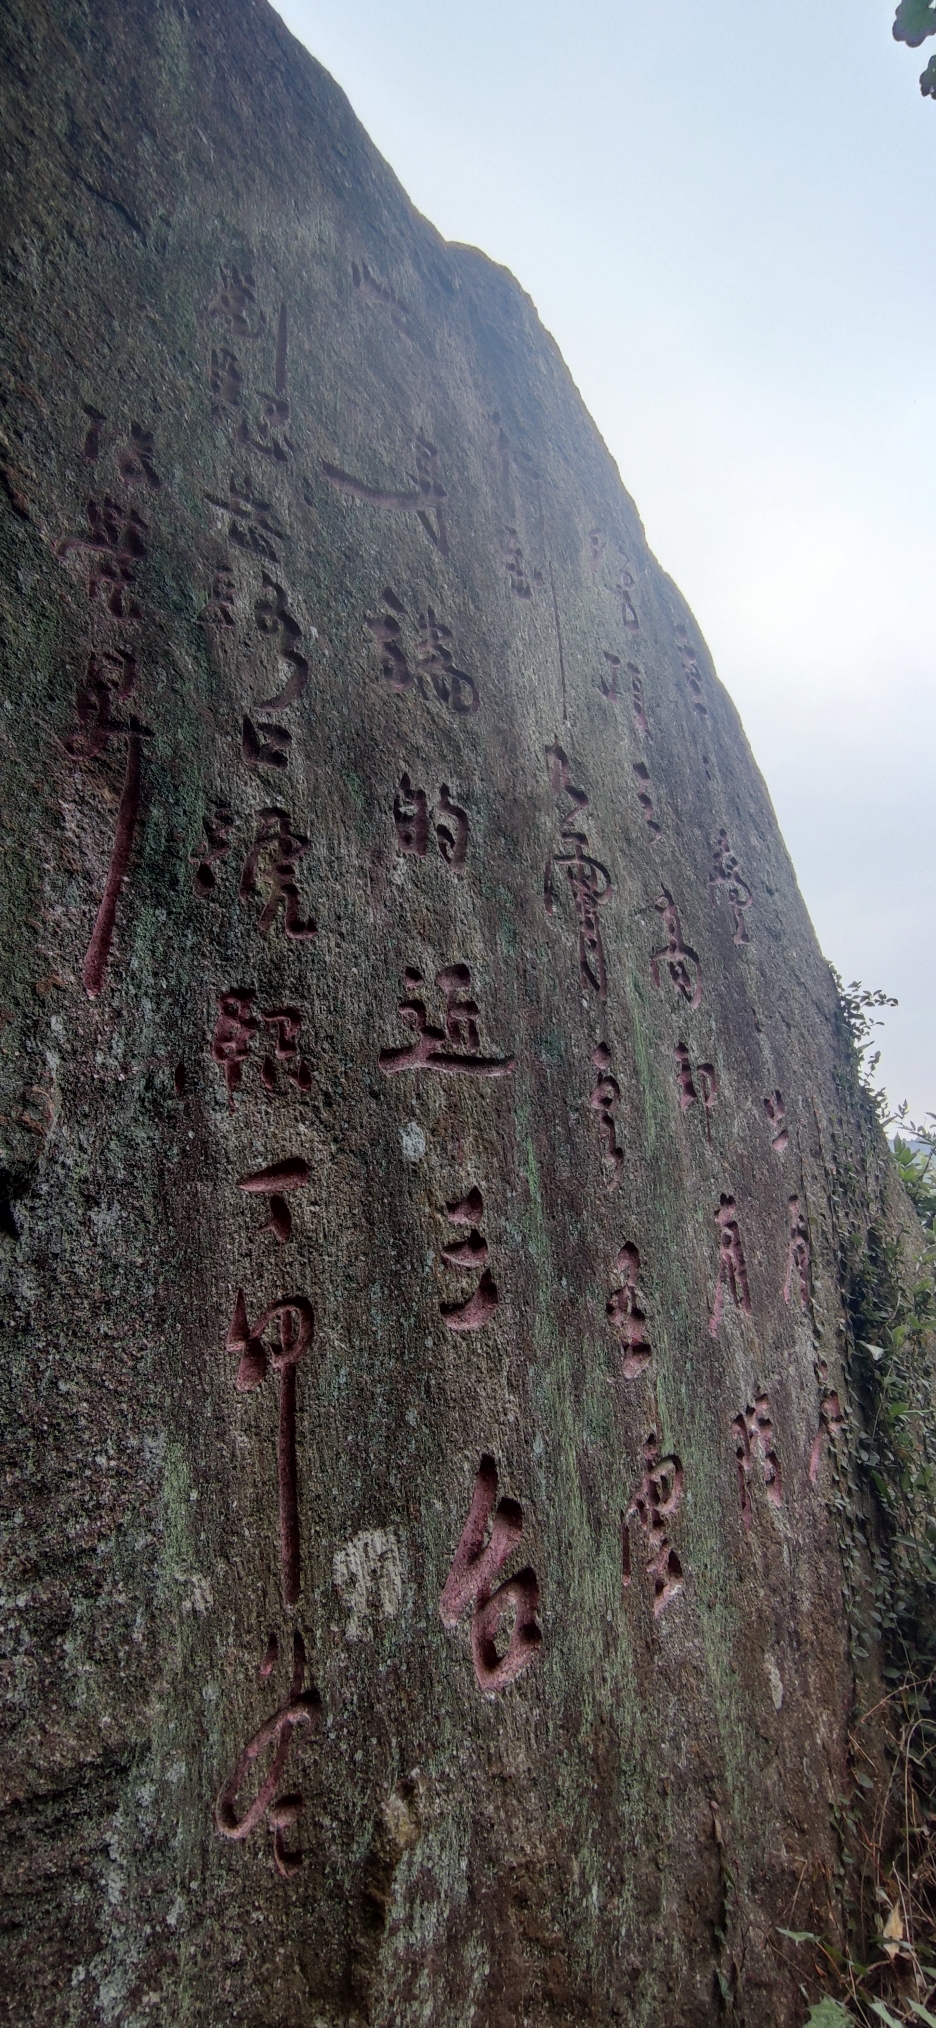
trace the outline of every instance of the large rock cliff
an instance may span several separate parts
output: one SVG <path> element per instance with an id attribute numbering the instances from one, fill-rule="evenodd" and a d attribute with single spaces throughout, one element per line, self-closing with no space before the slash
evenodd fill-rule
<path id="1" fill-rule="evenodd" d="M 334 86 L 260 0 L 11 0 L 0 24 L 4 90 L 0 502 L 3 579 L 0 1133 L 7 1536 L 3 1979 L 13 2021 L 27 2024 L 446 2024 L 799 2024 L 803 1965 L 776 1925 L 835 1926 L 858 1606 L 829 1501 L 846 1406 L 833 1174 L 861 1167 L 861 1110 L 835 996 L 740 722 L 551 341 L 513 278 L 418 217 Z"/>

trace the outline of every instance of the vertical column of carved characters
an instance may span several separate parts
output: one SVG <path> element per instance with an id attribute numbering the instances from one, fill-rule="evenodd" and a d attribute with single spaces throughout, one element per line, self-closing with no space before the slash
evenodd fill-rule
<path id="1" fill-rule="evenodd" d="M 737 1207 L 733 1196 L 722 1193 L 715 1218 L 719 1231 L 719 1254 L 716 1286 L 710 1321 L 710 1331 L 713 1337 L 717 1334 L 722 1318 L 726 1294 L 730 1294 L 733 1304 L 748 1316 L 752 1312 L 746 1266 L 737 1215 Z"/>
<path id="2" fill-rule="evenodd" d="M 477 1683 L 486 1695 L 495 1695 L 513 1682 L 532 1664 L 543 1637 L 536 1616 L 540 1590 L 534 1570 L 525 1567 L 495 1587 L 495 1580 L 523 1536 L 523 1511 L 516 1501 L 502 1498 L 497 1505 L 498 1476 L 494 1457 L 482 1455 L 470 1509 L 440 1600 L 440 1616 L 445 1627 L 455 1629 L 466 1610 L 472 1608 L 472 1652 Z M 511 1610 L 515 1618 L 504 1654 L 498 1653 L 497 1640 L 504 1621 Z"/>
<path id="3" fill-rule="evenodd" d="M 572 894 L 578 927 L 579 967 L 582 984 L 602 1001 L 608 997 L 606 966 L 598 912 L 613 891 L 609 871 L 589 853 L 587 835 L 580 825 L 582 816 L 590 803 L 587 794 L 572 783 L 568 756 L 557 743 L 546 749 L 549 784 L 558 805 L 559 831 L 559 849 L 551 854 L 546 865 L 544 881 L 544 903 L 547 915 L 555 912 L 555 869 L 564 867 Z M 563 798 L 569 807 L 562 809 Z"/>
<path id="4" fill-rule="evenodd" d="M 606 1304 L 606 1313 L 621 1345 L 621 1375 L 626 1380 L 636 1379 L 645 1371 L 652 1357 L 652 1347 L 647 1331 L 647 1320 L 644 1310 L 639 1306 L 637 1286 L 640 1269 L 640 1255 L 636 1245 L 628 1241 L 621 1247 L 614 1264 L 614 1272 L 624 1277 L 623 1286 L 613 1291 Z"/>
<path id="5" fill-rule="evenodd" d="M 466 1237 L 442 1246 L 441 1257 L 446 1268 L 462 1274 L 482 1269 L 475 1289 L 464 1301 L 441 1305 L 440 1313 L 447 1329 L 454 1332 L 477 1332 L 487 1323 L 499 1303 L 499 1293 L 487 1264 L 489 1253 L 488 1244 L 477 1228 L 476 1221 L 483 1217 L 484 1207 L 481 1191 L 474 1186 L 465 1197 L 448 1204 L 446 1212 L 448 1220 L 457 1227 L 470 1227 Z"/>
<path id="6" fill-rule="evenodd" d="M 617 1140 L 616 1114 L 621 1103 L 621 1091 L 617 1080 L 610 1074 L 611 1054 L 607 1044 L 601 1041 L 592 1053 L 592 1061 L 597 1073 L 596 1081 L 589 1099 L 589 1106 L 597 1113 L 599 1136 L 607 1190 L 612 1191 L 618 1187 L 623 1169 L 624 1153 Z"/>
<path id="7" fill-rule="evenodd" d="M 799 1197 L 793 1194 L 788 1201 L 789 1234 L 786 1272 L 784 1286 L 784 1299 L 788 1306 L 795 1296 L 802 1311 L 808 1310 L 810 1299 L 810 1281 L 811 1251 L 807 1223 L 801 1210 Z"/>
<path id="8" fill-rule="evenodd" d="M 698 1062 L 694 1071 L 691 1062 L 689 1052 L 684 1042 L 680 1041 L 674 1047 L 676 1078 L 680 1109 L 685 1113 L 700 1097 L 702 1102 L 706 1133 L 706 1137 L 711 1143 L 711 1115 L 719 1094 L 718 1077 L 714 1066 L 707 1062 Z"/>
<path id="9" fill-rule="evenodd" d="M 769 1399 L 766 1393 L 761 1393 L 732 1421 L 731 1428 L 735 1444 L 742 1523 L 746 1532 L 750 1532 L 753 1520 L 753 1510 L 750 1488 L 755 1458 L 760 1462 L 767 1499 L 777 1508 L 782 1504 L 783 1482 L 779 1459 L 775 1446 Z"/>
<path id="10" fill-rule="evenodd" d="M 644 1473 L 623 1518 L 622 1535 L 622 1584 L 627 1589 L 631 1582 L 631 1562 L 628 1530 L 630 1521 L 636 1520 L 645 1537 L 645 1566 L 652 1588 L 654 1617 L 658 1617 L 683 1587 L 684 1577 L 682 1563 L 670 1540 L 669 1525 L 682 1504 L 684 1481 L 683 1467 L 677 1454 L 661 1457 L 656 1432 L 650 1431 L 644 1446 Z"/>
<path id="11" fill-rule="evenodd" d="M 746 917 L 753 903 L 752 890 L 741 873 L 738 860 L 731 850 L 726 831 L 721 829 L 713 849 L 713 856 L 709 878 L 710 898 L 713 906 L 717 905 L 720 890 L 725 890 L 734 923 L 733 942 L 739 946 L 747 944 L 750 940 Z"/>
<path id="12" fill-rule="evenodd" d="M 810 1483 L 815 1485 L 818 1479 L 824 1449 L 829 1448 L 834 1452 L 840 1435 L 845 1423 L 845 1415 L 837 1390 L 825 1390 L 822 1395 L 818 1428 L 811 1450 L 809 1464 Z"/>
<path id="13" fill-rule="evenodd" d="M 662 975 L 665 971 L 676 993 L 694 1011 L 702 1004 L 703 980 L 701 962 L 696 951 L 685 942 L 679 913 L 670 891 L 663 887 L 653 905 L 662 918 L 665 937 L 664 947 L 652 953 L 650 961 L 651 979 L 658 990 L 662 983 Z"/>
<path id="14" fill-rule="evenodd" d="M 149 526 L 138 510 L 119 498 L 121 492 L 138 487 L 158 495 L 162 482 L 156 470 L 153 433 L 134 419 L 126 434 L 98 408 L 85 404 L 84 464 L 97 465 L 103 457 L 110 466 L 114 491 L 88 496 L 86 501 L 87 533 L 64 536 L 54 550 L 61 561 L 72 557 L 87 565 L 86 589 L 91 623 L 103 638 L 89 656 L 85 678 L 78 686 L 76 701 L 77 730 L 65 744 L 71 757 L 89 762 L 104 751 L 112 738 L 127 738 L 126 766 L 108 872 L 81 972 L 88 996 L 95 999 L 102 990 L 113 940 L 119 900 L 128 875 L 142 800 L 142 743 L 149 732 L 132 713 L 126 719 L 115 715 L 115 706 L 129 699 L 136 687 L 138 667 L 135 637 L 126 633 L 144 617 L 135 593 L 139 566 L 147 555 Z"/>
<path id="15" fill-rule="evenodd" d="M 700 719 L 705 720 L 708 716 L 708 709 L 705 702 L 702 672 L 685 626 L 678 625 L 675 630 L 676 645 L 682 668 L 682 672 L 693 710 Z"/>

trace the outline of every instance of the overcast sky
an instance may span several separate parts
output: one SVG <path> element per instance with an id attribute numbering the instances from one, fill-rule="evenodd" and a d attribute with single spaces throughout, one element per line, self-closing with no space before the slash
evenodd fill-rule
<path id="1" fill-rule="evenodd" d="M 557 342 L 642 514 L 652 549 L 686 594 L 741 715 L 771 793 L 824 952 L 842 973 L 900 998 L 884 1029 L 882 1070 L 892 1101 L 936 1111 L 936 905 L 936 497 L 935 251 L 936 102 L 922 99 L 917 79 L 934 43 L 914 52 L 892 42 L 893 0 L 791 0 L 770 9 L 759 0 L 420 0 L 288 0 L 278 11 L 334 77 L 414 201 L 446 237 L 475 244 L 516 274 Z"/>

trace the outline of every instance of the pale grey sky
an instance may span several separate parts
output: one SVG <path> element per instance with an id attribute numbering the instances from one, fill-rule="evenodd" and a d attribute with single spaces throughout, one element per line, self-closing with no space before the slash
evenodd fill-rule
<path id="1" fill-rule="evenodd" d="M 743 720 L 769 787 L 824 951 L 842 973 L 900 997 L 883 1033 L 882 1069 L 892 1100 L 935 1110 L 936 862 L 936 431 L 934 203 L 936 192 L 936 103 L 920 96 L 917 79 L 933 44 L 915 52 L 892 42 L 893 0 L 787 0 L 782 8 L 731 0 L 393 0 L 286 0 L 282 18 L 336 79 L 413 200 L 446 237 L 475 244 L 518 276 L 556 340 L 642 514 L 652 548 L 688 598 Z"/>

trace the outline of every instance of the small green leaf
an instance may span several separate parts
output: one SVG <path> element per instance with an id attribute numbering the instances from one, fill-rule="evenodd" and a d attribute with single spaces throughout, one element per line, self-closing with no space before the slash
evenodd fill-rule
<path id="1" fill-rule="evenodd" d="M 778 1933 L 797 1943 L 806 1942 L 821 1945 L 821 1938 L 816 1933 L 795 1931 L 778 1926 Z"/>
<path id="2" fill-rule="evenodd" d="M 923 2022 L 927 2024 L 927 2028 L 936 2028 L 936 2016 L 920 2003 L 910 1999 L 905 2002 Z"/>
<path id="3" fill-rule="evenodd" d="M 836 2000 L 826 1997 L 812 2007 L 807 2018 L 806 2028 L 854 2028 L 853 2016 Z"/>
<path id="4" fill-rule="evenodd" d="M 869 2003 L 872 2009 L 886 2025 L 886 2028 L 902 2028 L 902 2024 L 897 2019 L 881 2001 L 871 1999 Z"/>

